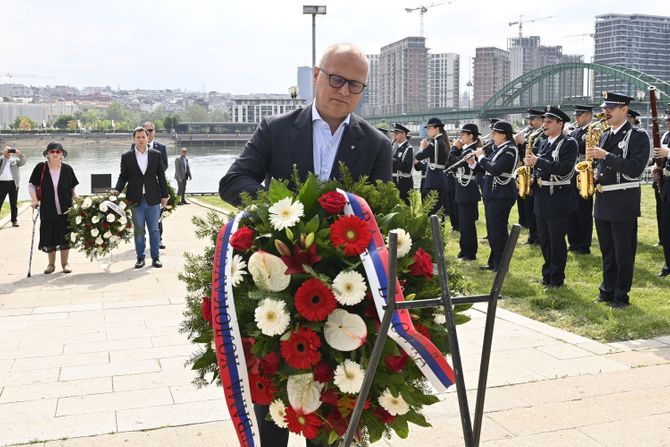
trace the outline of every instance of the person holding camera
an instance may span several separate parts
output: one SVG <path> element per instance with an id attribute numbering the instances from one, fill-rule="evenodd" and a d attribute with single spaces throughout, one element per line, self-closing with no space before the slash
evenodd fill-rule
<path id="1" fill-rule="evenodd" d="M 36 210 L 39 206 L 40 218 L 40 238 L 38 248 L 48 254 L 48 264 L 43 273 L 51 275 L 55 270 L 56 251 L 60 251 L 60 257 L 63 273 L 71 273 L 72 270 L 68 263 L 70 246 L 68 236 L 70 232 L 66 212 L 73 204 L 73 200 L 76 196 L 75 188 L 79 183 L 73 170 L 69 165 L 63 163 L 63 159 L 67 156 L 67 152 L 60 143 L 51 142 L 43 153 L 47 160 L 36 165 L 32 172 L 29 182 L 29 191 L 32 201 L 31 206 Z"/>
<path id="2" fill-rule="evenodd" d="M 20 178 L 19 168 L 26 163 L 26 157 L 18 150 L 8 146 L 4 146 L 0 160 L 0 209 L 1 209 L 8 194 L 9 197 L 11 219 L 12 227 L 18 227 L 17 217 L 18 217 L 17 201 Z"/>

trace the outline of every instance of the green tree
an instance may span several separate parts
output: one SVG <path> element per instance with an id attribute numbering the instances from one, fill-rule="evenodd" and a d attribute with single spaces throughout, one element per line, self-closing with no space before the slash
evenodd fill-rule
<path id="1" fill-rule="evenodd" d="M 180 117 L 182 121 L 189 122 L 208 122 L 208 113 L 206 109 L 202 106 L 198 104 L 193 104 L 188 107 Z"/>
<path id="2" fill-rule="evenodd" d="M 227 111 L 221 110 L 217 110 L 209 112 L 209 121 L 214 122 L 229 122 L 230 120 L 230 116 Z"/>
<path id="3" fill-rule="evenodd" d="M 15 120 L 12 127 L 15 129 L 23 131 L 31 130 L 36 128 L 36 123 L 28 117 L 24 116 L 18 116 Z"/>
<path id="4" fill-rule="evenodd" d="M 76 119 L 73 115 L 59 115 L 55 121 L 54 120 L 53 127 L 54 127 L 58 129 L 66 129 L 67 127 L 68 122 L 69 122 Z"/>
<path id="5" fill-rule="evenodd" d="M 178 117 L 175 115 L 167 115 L 163 120 L 163 126 L 167 132 L 171 131 L 175 129 L 178 123 Z"/>

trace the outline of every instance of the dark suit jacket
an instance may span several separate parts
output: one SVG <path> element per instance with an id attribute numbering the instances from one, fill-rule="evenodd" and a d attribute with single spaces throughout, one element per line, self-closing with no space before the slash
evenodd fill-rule
<path id="1" fill-rule="evenodd" d="M 163 171 L 167 170 L 168 166 L 168 157 L 166 145 L 165 145 L 154 140 L 152 149 L 156 150 L 157 151 L 161 154 L 161 159 L 163 166 Z"/>
<path id="2" fill-rule="evenodd" d="M 439 134 L 435 139 L 429 139 L 426 147 L 418 152 L 415 156 L 415 160 L 425 160 L 429 163 L 446 166 L 449 152 L 443 135 Z M 446 191 L 447 189 L 447 175 L 444 171 L 444 168 L 438 168 L 432 169 L 427 165 L 426 172 L 425 188 Z"/>
<path id="3" fill-rule="evenodd" d="M 135 203 L 139 203 L 143 196 L 142 191 L 144 186 L 144 197 L 148 205 L 156 205 L 160 203 L 160 199 L 169 197 L 166 179 L 160 153 L 152 149 L 148 149 L 148 164 L 146 172 L 143 175 L 136 160 L 135 150 L 134 149 L 123 154 L 121 158 L 121 170 L 114 190 L 121 192 L 127 186 L 126 196 L 131 201 Z"/>
<path id="4" fill-rule="evenodd" d="M 575 139 L 561 134 L 551 145 L 548 140 L 543 140 L 539 148 L 538 159 L 533 170 L 533 177 L 552 182 L 552 175 L 564 177 L 574 172 L 574 168 L 578 157 L 578 145 Z M 536 182 L 533 186 L 534 213 L 546 218 L 571 215 L 577 208 L 577 200 L 572 183 L 560 186 L 540 186 Z M 559 147 L 558 159 L 554 160 L 552 153 Z"/>
<path id="5" fill-rule="evenodd" d="M 501 177 L 502 174 L 513 174 L 516 167 L 516 159 L 518 155 L 517 147 L 511 140 L 499 146 L 495 146 L 491 155 L 481 159 L 478 164 L 486 173 L 483 180 L 483 198 L 486 200 L 516 200 L 517 196 L 517 189 L 514 180 L 505 177 Z M 494 177 L 499 177 L 499 180 L 507 183 L 503 185 L 494 183 Z"/>
<path id="6" fill-rule="evenodd" d="M 284 114 L 263 118 L 258 128 L 240 155 L 219 183 L 219 194 L 224 201 L 236 205 L 240 204 L 240 193 L 245 191 L 253 194 L 262 188 L 261 182 L 265 181 L 266 188 L 271 178 L 284 179 L 291 179 L 293 166 L 296 165 L 301 178 L 305 179 L 310 172 L 314 172 L 313 147 L 313 132 L 311 106 Z M 345 162 L 354 178 L 365 176 L 372 182 L 377 180 L 391 181 L 392 151 L 389 140 L 373 127 L 356 115 L 351 114 L 350 123 L 344 131 L 329 178 L 340 178 L 339 162 Z"/>

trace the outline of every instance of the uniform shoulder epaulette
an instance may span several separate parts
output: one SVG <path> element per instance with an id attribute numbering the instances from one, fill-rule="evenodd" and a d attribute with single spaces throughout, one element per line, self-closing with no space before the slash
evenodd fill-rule
<path id="1" fill-rule="evenodd" d="M 636 131 L 637 131 L 637 132 L 646 134 L 646 131 L 644 129 L 640 128 L 636 128 L 638 127 L 632 129 Z"/>

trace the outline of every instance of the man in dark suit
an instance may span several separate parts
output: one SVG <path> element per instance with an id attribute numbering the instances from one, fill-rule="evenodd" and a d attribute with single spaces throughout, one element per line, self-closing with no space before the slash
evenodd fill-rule
<path id="1" fill-rule="evenodd" d="M 160 253 L 160 234 L 158 228 L 158 224 L 161 208 L 167 205 L 168 192 L 166 179 L 160 153 L 147 147 L 148 139 L 146 129 L 139 127 L 133 130 L 134 148 L 122 155 L 120 173 L 115 188 L 119 193 L 127 186 L 126 196 L 135 206 L 132 210 L 132 219 L 134 227 L 134 240 L 137 258 L 135 269 L 144 267 L 145 250 L 146 246 L 145 226 L 149 233 L 152 267 L 161 268 L 162 264 L 159 257 Z"/>
<path id="2" fill-rule="evenodd" d="M 548 289 L 561 287 L 564 283 L 567 258 L 566 234 L 568 218 L 577 208 L 576 198 L 573 192 L 571 179 L 574 175 L 574 169 L 578 155 L 578 144 L 573 138 L 564 136 L 563 131 L 564 125 L 571 120 L 566 113 L 556 107 L 548 106 L 543 117 L 543 127 L 547 139 L 542 141 L 539 147 L 538 155 L 528 154 L 524 160 L 527 166 L 533 167 L 533 176 L 535 180 L 533 187 L 534 212 L 537 224 L 539 243 L 544 259 L 542 270 L 542 282 Z"/>
<path id="3" fill-rule="evenodd" d="M 154 139 L 156 133 L 155 126 L 152 122 L 148 121 L 141 126 L 147 131 L 148 142 L 147 145 L 148 149 L 152 149 L 158 151 L 161 156 L 161 160 L 163 167 L 163 171 L 166 171 L 168 167 L 168 158 L 167 149 L 165 145 L 159 142 Z M 158 225 L 160 237 L 160 249 L 166 249 L 162 239 L 163 231 L 163 224 L 162 219 L 159 219 Z"/>
<path id="4" fill-rule="evenodd" d="M 355 179 L 365 175 L 371 183 L 377 180 L 390 181 L 392 177 L 392 157 L 391 143 L 383 134 L 353 113 L 366 85 L 369 64 L 365 53 L 357 47 L 347 44 L 334 44 L 326 49 L 318 66 L 313 67 L 313 77 L 315 100 L 311 106 L 281 115 L 263 118 L 258 128 L 239 156 L 219 183 L 219 194 L 224 201 L 239 205 L 241 192 L 255 193 L 263 188 L 261 181 L 267 187 L 271 178 L 290 179 L 295 165 L 303 180 L 312 171 L 322 180 L 340 177 L 339 162 L 346 164 Z M 278 427 L 274 422 L 266 421 L 268 406 L 255 405 L 255 413 L 260 425 L 260 438 L 263 446 L 284 447 L 288 444 L 288 430 Z M 315 446 L 309 440 L 307 446 Z"/>
<path id="5" fill-rule="evenodd" d="M 281 115 L 263 118 L 256 131 L 239 156 L 219 183 L 219 192 L 222 200 L 239 206 L 241 192 L 254 193 L 262 188 L 261 181 L 267 187 L 271 178 L 290 179 L 295 165 L 303 179 L 312 171 L 321 179 L 340 178 L 339 162 L 346 164 L 354 178 L 365 176 L 372 182 L 377 180 L 390 181 L 392 168 L 390 141 L 372 126 L 353 113 L 366 85 L 369 64 L 366 56 L 359 48 L 349 45 L 337 44 L 329 47 L 324 54 L 319 65 L 313 68 L 315 99 L 311 107 L 300 109 Z"/>
<path id="6" fill-rule="evenodd" d="M 622 94 L 603 92 L 605 100 L 601 106 L 611 127 L 602 136 L 599 147 L 587 146 L 586 157 L 597 161 L 596 190 L 594 212 L 596 229 L 603 260 L 603 275 L 598 302 L 607 302 L 612 308 L 617 309 L 629 306 L 629 294 L 632 284 L 637 243 L 637 220 L 640 215 L 640 204 L 641 200 L 640 179 L 651 156 L 649 138 L 645 131 L 631 126 L 627 119 L 630 102 L 633 98 Z"/>

